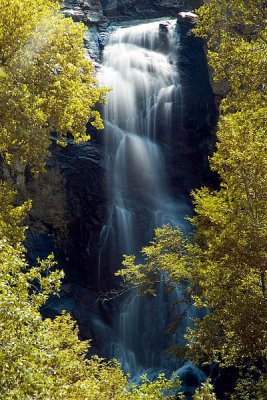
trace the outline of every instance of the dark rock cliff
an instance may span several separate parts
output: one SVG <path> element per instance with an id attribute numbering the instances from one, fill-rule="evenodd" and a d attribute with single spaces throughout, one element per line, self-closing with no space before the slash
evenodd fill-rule
<path id="1" fill-rule="evenodd" d="M 214 138 L 212 134 L 218 117 L 218 112 L 214 100 L 214 94 L 210 82 L 210 78 L 206 55 L 203 40 L 194 36 L 192 32 L 192 28 L 195 23 L 190 18 L 178 18 L 178 30 L 180 34 L 180 46 L 178 58 L 178 67 L 181 77 L 183 92 L 183 102 L 184 106 L 183 113 L 183 126 L 186 132 L 187 144 L 193 153 L 195 161 L 192 163 L 197 169 L 194 174 L 196 178 L 195 185 L 214 185 L 214 178 L 209 169 L 208 157 L 214 149 Z"/>
<path id="2" fill-rule="evenodd" d="M 200 0 L 124 0 L 64 0 L 65 14 L 72 17 L 77 21 L 81 21 L 87 24 L 94 23 L 101 23 L 105 21 L 107 17 L 113 20 L 118 20 L 147 19 L 170 16 L 176 16 L 178 12 L 192 10 L 197 8 L 204 2 Z"/>
<path id="3" fill-rule="evenodd" d="M 149 0 L 145 1 L 141 0 L 101 0 L 103 11 L 105 15 L 111 18 L 122 19 L 138 19 L 155 18 L 167 16 L 175 16 L 178 12 L 197 8 L 202 4 L 202 0 Z"/>
<path id="4" fill-rule="evenodd" d="M 100 0 L 66 0 L 62 3 L 64 3 L 64 12 L 66 16 L 71 17 L 78 22 L 82 22 L 86 24 L 95 24 L 103 22 L 107 19 L 104 17 L 102 6 Z"/>
<path id="5" fill-rule="evenodd" d="M 51 317 L 64 309 L 70 311 L 79 323 L 82 337 L 91 338 L 90 320 L 93 314 L 101 319 L 109 318 L 107 310 L 98 300 L 99 292 L 108 289 L 108 276 L 103 278 L 103 284 L 99 288 L 98 279 L 98 255 L 101 242 L 101 230 L 106 220 L 107 208 L 105 181 L 106 166 L 101 133 L 93 132 L 91 142 L 77 146 L 71 145 L 66 148 L 52 147 L 52 158 L 47 162 L 50 175 L 56 170 L 58 178 L 42 182 L 46 189 L 30 188 L 35 197 L 37 210 L 43 199 L 49 201 L 48 213 L 34 211 L 31 215 L 28 245 L 32 259 L 37 255 L 45 256 L 52 251 L 56 253 L 60 266 L 64 268 L 66 275 L 61 298 L 51 298 L 43 312 Z M 191 34 L 191 22 L 186 20 L 179 23 L 181 41 L 178 51 L 178 67 L 180 71 L 183 95 L 183 136 L 175 138 L 170 147 L 175 150 L 168 153 L 168 145 L 166 150 L 167 167 L 174 193 L 188 195 L 194 187 L 206 184 L 209 180 L 208 161 L 209 148 L 211 144 L 210 133 L 215 123 L 217 115 L 209 79 L 206 58 L 202 42 Z M 66 0 L 65 5 L 65 13 L 78 21 L 82 21 L 96 28 L 97 41 L 101 32 L 108 36 L 108 24 L 107 15 L 113 18 L 117 16 L 122 19 L 157 17 L 164 15 L 176 15 L 178 11 L 196 7 L 201 2 L 195 1 L 155 0 L 148 1 L 134 0 L 116 1 L 104 0 L 100 1 Z M 55 218 L 51 217 L 54 209 L 55 215 L 60 215 L 60 222 L 55 228 Z M 64 204 L 58 212 L 57 200 Z M 174 154 L 179 154 L 179 164 Z M 59 191 L 63 197 L 59 199 Z"/>

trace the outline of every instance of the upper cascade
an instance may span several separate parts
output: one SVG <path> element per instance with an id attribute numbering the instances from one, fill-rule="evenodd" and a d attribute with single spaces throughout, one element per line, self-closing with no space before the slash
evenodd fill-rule
<path id="1" fill-rule="evenodd" d="M 174 65 L 178 43 L 178 39 L 175 28 L 176 21 L 164 22 L 162 26 L 167 27 L 167 32 L 161 30 L 159 21 L 125 28 L 120 28 L 111 34 L 109 43 L 104 52 L 103 59 L 103 65 L 100 75 L 100 79 L 107 86 L 113 88 L 104 117 L 107 121 L 128 132 L 149 137 L 156 139 L 156 121 L 161 118 L 166 131 L 170 131 L 171 114 L 174 106 L 178 112 L 181 105 L 179 75 Z"/>

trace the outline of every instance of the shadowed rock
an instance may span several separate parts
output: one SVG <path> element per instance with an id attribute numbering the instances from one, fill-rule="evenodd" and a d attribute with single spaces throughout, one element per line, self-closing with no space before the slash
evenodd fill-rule
<path id="1" fill-rule="evenodd" d="M 182 11 L 186 11 L 190 9 L 194 9 L 200 6 L 203 2 L 200 0 L 133 0 L 101 0 L 101 2 L 104 14 L 110 18 L 123 19 L 133 19 L 140 18 L 145 19 L 161 17 L 168 16 L 176 16 L 178 12 Z"/>
<path id="2" fill-rule="evenodd" d="M 100 0 L 64 0 L 64 6 L 63 11 L 67 17 L 71 17 L 75 20 L 73 21 L 82 22 L 86 24 L 97 23 L 106 21 L 106 17 L 104 17 L 102 8 Z"/>

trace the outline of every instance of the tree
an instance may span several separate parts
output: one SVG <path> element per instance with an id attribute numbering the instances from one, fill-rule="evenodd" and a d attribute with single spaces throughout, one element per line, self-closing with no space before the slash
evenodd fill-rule
<path id="1" fill-rule="evenodd" d="M 92 63 L 86 58 L 83 46 L 84 26 L 73 22 L 71 18 L 65 18 L 59 11 L 59 5 L 57 1 L 49 0 L 1 0 L 0 7 L 0 144 L 0 151 L 8 163 L 21 162 L 29 164 L 34 168 L 38 168 L 47 156 L 51 133 L 57 133 L 58 140 L 61 144 L 65 144 L 70 134 L 76 143 L 89 138 L 85 128 L 88 121 L 98 129 L 103 127 L 99 112 L 94 109 L 97 104 L 104 101 L 106 90 L 98 86 Z"/>
<path id="2" fill-rule="evenodd" d="M 29 267 L 25 258 L 25 251 L 21 243 L 25 229 L 21 224 L 29 207 L 28 203 L 15 207 L 13 203 L 15 192 L 7 185 L 2 185 L 0 195 L 1 202 L 0 223 L 0 364 L 0 399 L 7 400 L 24 399 L 53 400 L 65 399 L 72 400 L 116 400 L 165 400 L 174 400 L 174 392 L 179 384 L 178 380 L 167 380 L 164 376 L 160 376 L 155 382 L 151 382 L 144 376 L 140 386 L 129 385 L 127 378 L 116 361 L 106 361 L 97 357 L 87 358 L 88 342 L 79 340 L 78 329 L 75 323 L 68 314 L 64 313 L 53 320 L 49 319 L 43 319 L 40 310 L 50 295 L 59 293 L 61 279 L 63 275 L 56 267 L 53 256 L 49 256 L 47 260 L 39 261 L 36 266 Z"/>
<path id="3" fill-rule="evenodd" d="M 43 320 L 39 310 L 50 294 L 58 292 L 61 273 L 53 269 L 54 263 L 52 257 L 33 268 L 28 269 L 21 249 L 15 249 L 1 239 L 0 246 L 0 299 L 1 303 L 0 316 L 0 382 L 1 388 L 0 399 L 43 399 L 47 400 L 70 399 L 107 400 L 113 399 L 120 400 L 128 399 L 137 400 L 141 399 L 170 400 L 175 398 L 171 396 L 164 397 L 165 393 L 173 389 L 174 382 L 168 381 L 162 376 L 155 382 L 150 382 L 144 378 L 143 382 L 140 387 L 128 387 L 127 377 L 123 373 L 118 364 L 114 361 L 107 362 L 96 357 L 85 359 L 89 342 L 79 340 L 77 327 L 69 315 L 64 314 L 52 320 L 48 319 Z"/>
<path id="4" fill-rule="evenodd" d="M 219 174 L 221 181 L 221 190 L 217 193 L 202 189 L 194 194 L 196 216 L 192 222 L 196 229 L 196 241 L 205 252 L 207 260 L 212 262 L 211 266 L 205 268 L 209 274 L 210 283 L 206 285 L 204 297 L 210 299 L 209 293 L 215 292 L 208 305 L 218 311 L 217 322 L 221 317 L 221 328 L 224 333 L 221 345 L 221 356 L 224 362 L 237 364 L 248 359 L 252 362 L 261 359 L 266 368 L 265 352 L 266 348 L 266 301 L 267 265 L 266 260 L 267 230 L 266 185 L 267 181 L 266 158 L 266 149 L 267 141 L 265 132 L 267 109 L 266 87 L 267 51 L 266 4 L 261 1 L 212 1 L 200 9 L 200 26 L 195 31 L 208 39 L 208 52 L 209 62 L 213 69 L 215 79 L 220 81 L 226 79 L 229 85 L 229 92 L 221 105 L 221 119 L 217 133 L 218 140 L 216 153 L 211 160 L 211 168 Z"/>
<path id="5" fill-rule="evenodd" d="M 208 50 L 208 60 L 213 72 L 213 80 L 220 82 L 226 80 L 229 86 L 229 91 L 221 106 L 221 111 L 231 113 L 241 110 L 248 110 L 253 109 L 258 106 L 263 102 L 262 106 L 266 108 L 266 63 L 265 58 L 267 41 L 266 14 L 266 3 L 261 0 L 211 0 L 197 11 L 200 18 L 199 26 L 195 29 L 195 33 L 206 39 Z"/>

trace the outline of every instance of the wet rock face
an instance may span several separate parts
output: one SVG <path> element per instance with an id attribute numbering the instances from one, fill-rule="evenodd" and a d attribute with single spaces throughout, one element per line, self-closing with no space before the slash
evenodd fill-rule
<path id="1" fill-rule="evenodd" d="M 106 17 L 118 20 L 141 19 L 146 19 L 155 18 L 163 16 L 176 16 L 178 12 L 198 8 L 203 2 L 202 0 L 124 0 L 66 0 L 63 2 L 64 6 L 63 11 L 67 17 L 71 17 L 76 21 L 81 21 L 88 25 L 89 24 L 94 23 L 98 24 L 107 21 Z"/>
<path id="2" fill-rule="evenodd" d="M 208 156 L 211 151 L 212 142 L 210 133 L 215 125 L 217 120 L 217 109 L 214 100 L 214 95 L 210 84 L 208 67 L 206 55 L 204 49 L 204 44 L 203 40 L 194 36 L 191 30 L 195 23 L 195 17 L 190 13 L 180 13 L 185 15 L 181 15 L 178 19 L 178 28 L 180 35 L 180 46 L 178 54 L 178 68 L 180 72 L 181 78 L 183 97 L 183 102 L 184 128 L 187 133 L 189 147 L 194 150 L 199 160 L 202 158 L 199 173 L 206 171 L 206 179 L 211 177 L 208 162 Z"/>
<path id="3" fill-rule="evenodd" d="M 197 8 L 202 4 L 201 0 L 133 0 L 101 0 L 103 11 L 105 15 L 111 18 L 122 19 L 137 19 L 141 18 L 146 19 L 151 18 L 155 18 L 163 16 L 175 16 L 180 11 Z"/>
<path id="4" fill-rule="evenodd" d="M 192 33 L 192 21 L 179 22 L 179 26 L 181 45 L 179 55 L 178 67 L 180 71 L 182 81 L 184 108 L 183 112 L 184 116 L 184 128 L 186 132 L 189 147 L 194 155 L 193 167 L 196 169 L 194 174 L 198 181 L 197 186 L 217 187 L 218 181 L 217 175 L 210 171 L 209 161 L 208 157 L 211 156 L 215 148 L 215 139 L 214 131 L 218 118 L 218 111 L 215 98 L 209 78 L 209 74 L 206 54 L 204 50 L 204 43 L 200 38 L 196 38 Z"/>
<path id="5" fill-rule="evenodd" d="M 92 138 L 89 142 L 78 145 L 68 145 L 65 149 L 54 145 L 51 150 L 52 155 L 48 162 L 48 167 L 52 170 L 59 170 L 64 183 L 64 188 L 50 185 L 53 192 L 63 191 L 67 207 L 64 214 L 66 226 L 65 236 L 59 231 L 59 240 L 56 240 L 56 236 L 50 221 L 50 225 L 42 225 L 46 229 L 30 229 L 28 237 L 29 260 L 33 263 L 38 256 L 44 259 L 51 251 L 55 254 L 59 267 L 65 270 L 65 278 L 61 290 L 60 297 L 52 296 L 43 307 L 42 312 L 44 316 L 53 318 L 65 309 L 79 322 L 80 336 L 85 339 L 94 339 L 91 351 L 101 354 L 98 344 L 101 337 L 102 330 L 107 329 L 105 324 L 110 325 L 109 317 L 111 313 L 110 309 L 99 301 L 99 284 L 98 255 L 101 244 L 101 231 L 106 221 L 107 207 L 105 176 L 106 172 L 101 133 L 94 134 L 92 131 Z M 92 331 L 92 319 L 100 326 L 97 338 Z"/>
<path id="6" fill-rule="evenodd" d="M 106 209 L 105 168 L 103 150 L 92 138 L 89 142 L 79 145 L 70 145 L 66 148 L 58 148 L 53 151 L 53 162 L 58 165 L 65 180 L 66 194 L 66 199 L 68 206 L 68 215 L 67 228 L 68 234 L 66 240 L 60 244 L 61 250 L 65 255 L 65 268 L 68 280 L 93 288 L 97 288 L 98 284 L 97 265 L 97 256 L 99 248 L 100 233 L 106 218 Z"/>
<path id="7" fill-rule="evenodd" d="M 192 30 L 195 24 L 195 15 L 191 13 L 183 13 L 182 17 L 178 17 L 177 28 L 180 38 L 177 55 L 177 67 L 179 71 L 182 94 L 182 110 L 183 120 L 182 127 L 179 128 L 179 120 L 173 124 L 175 130 L 172 134 L 172 139 L 171 148 L 176 150 L 167 152 L 165 156 L 167 161 L 168 174 L 172 184 L 172 192 L 178 194 L 180 190 L 189 197 L 192 190 L 201 186 L 209 186 L 213 187 L 216 183 L 216 178 L 210 171 L 208 159 L 214 149 L 214 139 L 211 133 L 217 121 L 218 115 L 217 108 L 214 99 L 214 95 L 209 80 L 209 74 L 203 40 L 193 35 Z M 174 113 L 174 122 L 176 117 Z"/>
<path id="8" fill-rule="evenodd" d="M 60 268 L 64 268 L 67 282 L 72 282 L 96 289 L 98 285 L 97 259 L 99 248 L 100 233 L 106 219 L 105 163 L 102 146 L 93 140 L 79 145 L 69 145 L 65 148 L 52 144 L 51 151 L 52 155 L 47 162 L 47 171 L 36 180 L 31 177 L 27 178 L 24 191 L 20 195 L 21 201 L 32 198 L 32 208 L 28 216 L 27 244 L 29 261 L 33 265 L 38 257 L 46 258 L 51 252 L 55 253 Z"/>

